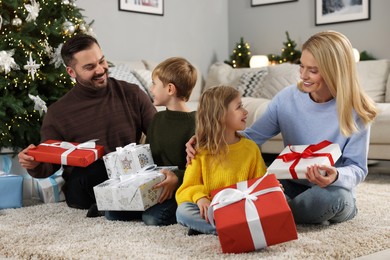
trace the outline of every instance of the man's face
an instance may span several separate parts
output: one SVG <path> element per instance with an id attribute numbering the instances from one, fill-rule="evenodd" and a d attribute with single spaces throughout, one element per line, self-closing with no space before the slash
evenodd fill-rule
<path id="1" fill-rule="evenodd" d="M 71 65 L 66 68 L 68 73 L 71 77 L 75 78 L 77 82 L 86 87 L 94 88 L 96 89 L 103 88 L 107 86 L 108 73 L 108 65 L 103 54 L 101 48 L 97 44 L 93 44 L 90 49 L 85 50 L 79 52 L 74 55 L 74 60 Z"/>

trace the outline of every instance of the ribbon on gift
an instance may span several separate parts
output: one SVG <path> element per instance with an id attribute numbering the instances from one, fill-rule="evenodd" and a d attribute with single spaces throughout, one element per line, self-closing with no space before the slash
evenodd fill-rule
<path id="1" fill-rule="evenodd" d="M 261 182 L 268 174 L 266 174 L 261 178 L 260 178 L 248 188 L 247 182 L 241 182 L 237 184 L 237 189 L 231 188 L 227 188 L 222 190 L 215 195 L 208 209 L 208 218 L 210 223 L 215 227 L 214 218 L 214 211 L 218 209 L 229 205 L 242 200 L 245 199 L 245 212 L 246 218 L 253 243 L 255 249 L 265 248 L 267 244 L 259 215 L 256 207 L 253 201 L 257 200 L 259 196 L 272 192 L 283 192 L 280 187 L 273 187 L 254 192 L 253 191 Z"/>
<path id="2" fill-rule="evenodd" d="M 297 172 L 296 174 L 295 168 L 301 159 L 309 158 L 314 157 L 326 157 L 329 159 L 330 163 L 333 167 L 334 161 L 332 155 L 329 153 L 315 153 L 318 151 L 326 147 L 331 144 L 332 144 L 332 142 L 325 140 L 315 145 L 309 145 L 304 151 L 300 153 L 292 150 L 291 145 L 288 146 L 291 152 L 290 153 L 286 153 L 282 155 L 280 155 L 275 159 L 282 159 L 284 163 L 285 162 L 289 162 L 294 160 L 294 162 L 290 165 L 289 169 L 292 177 L 294 179 L 298 179 Z"/>
<path id="3" fill-rule="evenodd" d="M 150 178 L 154 178 L 157 176 L 164 175 L 161 173 L 156 171 L 157 166 L 156 164 L 152 164 L 144 167 L 135 174 L 121 175 L 120 178 L 120 182 L 114 186 L 117 187 L 118 187 L 124 184 L 125 183 L 133 181 L 137 179 L 138 180 L 145 180 Z"/>
<path id="4" fill-rule="evenodd" d="M 75 145 L 69 142 L 64 141 L 60 142 L 50 143 L 52 144 L 41 143 L 40 145 L 56 147 L 61 148 L 67 150 L 61 154 L 61 164 L 66 165 L 67 165 L 67 156 L 72 152 L 77 149 L 82 150 L 89 150 L 94 152 L 96 161 L 98 158 L 98 152 L 96 148 L 96 144 L 95 142 L 99 139 L 93 139 L 86 142 Z"/>
<path id="5" fill-rule="evenodd" d="M 2 170 L 5 174 L 9 174 L 11 170 L 12 165 L 12 161 L 8 155 L 2 155 L 0 156 L 2 159 Z"/>

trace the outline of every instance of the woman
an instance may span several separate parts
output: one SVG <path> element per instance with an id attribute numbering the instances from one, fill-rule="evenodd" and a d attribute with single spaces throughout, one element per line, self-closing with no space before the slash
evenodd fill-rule
<path id="1" fill-rule="evenodd" d="M 333 31 L 326 31 L 315 34 L 303 44 L 301 57 L 300 74 L 301 81 L 280 91 L 271 101 L 266 111 L 253 125 L 242 132 L 245 136 L 254 141 L 259 145 L 281 132 L 285 145 L 304 145 L 315 144 L 327 140 L 340 145 L 342 155 L 333 167 L 314 165 L 307 167 L 306 180 L 281 180 L 286 195 L 296 223 L 314 224 L 321 223 L 338 223 L 352 219 L 357 213 L 354 188 L 364 180 L 368 172 L 367 165 L 367 159 L 370 131 L 370 125 L 377 115 L 375 104 L 363 91 L 359 84 L 357 75 L 352 46 L 350 42 L 343 34 Z M 187 144 L 187 162 L 195 153 L 192 145 L 196 139 L 191 139 Z M 320 174 L 320 170 L 326 172 L 325 176 Z"/>

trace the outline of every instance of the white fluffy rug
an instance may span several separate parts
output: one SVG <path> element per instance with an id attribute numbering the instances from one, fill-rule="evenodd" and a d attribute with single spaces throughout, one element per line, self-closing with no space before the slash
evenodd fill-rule
<path id="1" fill-rule="evenodd" d="M 327 226 L 297 226 L 299 239 L 273 246 L 255 252 L 237 255 L 223 254 L 217 237 L 212 235 L 186 236 L 187 229 L 179 225 L 175 225 L 164 227 L 148 227 L 139 222 L 117 222 L 107 221 L 104 217 L 94 218 L 85 218 L 86 211 L 68 208 L 65 203 L 45 204 L 30 206 L 18 209 L 0 210 L 0 255 L 14 259 L 169 259 L 292 259 L 349 259 L 383 250 L 390 248 L 390 184 L 390 175 L 379 175 L 369 176 L 367 180 L 359 186 L 357 197 L 359 212 L 356 218 L 345 223 Z"/>

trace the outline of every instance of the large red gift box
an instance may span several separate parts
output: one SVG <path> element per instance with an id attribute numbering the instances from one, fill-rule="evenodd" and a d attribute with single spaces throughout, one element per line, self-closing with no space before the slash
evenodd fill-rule
<path id="1" fill-rule="evenodd" d="M 221 189 L 212 192 L 213 199 L 209 209 L 209 219 L 212 224 L 215 224 L 221 246 L 224 253 L 239 253 L 248 252 L 296 239 L 297 235 L 296 227 L 292 213 L 286 200 L 283 192 L 280 188 L 279 183 L 274 174 L 268 174 L 262 178 L 254 179 L 238 183 L 234 185 Z"/>
<path id="2" fill-rule="evenodd" d="M 66 165 L 73 166 L 85 167 L 89 165 L 95 161 L 103 156 L 104 152 L 104 147 L 96 144 L 94 140 L 82 143 L 67 142 L 55 140 L 48 140 L 39 145 L 35 148 L 28 150 L 28 155 L 33 156 L 36 161 L 49 163 Z"/>

